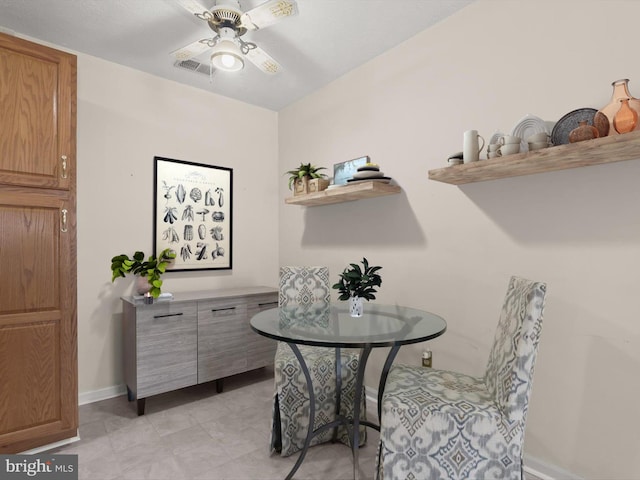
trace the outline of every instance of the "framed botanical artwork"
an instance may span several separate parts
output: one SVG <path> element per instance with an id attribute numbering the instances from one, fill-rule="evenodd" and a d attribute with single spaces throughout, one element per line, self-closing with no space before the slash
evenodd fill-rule
<path id="1" fill-rule="evenodd" d="M 355 159 L 334 164 L 333 173 L 333 185 L 345 185 L 349 179 L 353 178 L 353 174 L 356 173 L 358 168 L 367 164 L 370 160 L 369 156 L 364 156 Z"/>
<path id="2" fill-rule="evenodd" d="M 221 167 L 165 158 L 155 156 L 154 161 L 154 251 L 156 255 L 166 248 L 171 248 L 176 254 L 176 258 L 170 267 L 171 271 L 232 269 L 232 184 L 233 172 L 231 168 Z"/>

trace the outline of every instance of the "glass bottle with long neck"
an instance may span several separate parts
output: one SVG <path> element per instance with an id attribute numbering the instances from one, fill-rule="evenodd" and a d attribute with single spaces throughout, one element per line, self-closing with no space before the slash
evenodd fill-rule
<path id="1" fill-rule="evenodd" d="M 599 112 L 605 115 L 609 121 L 610 125 L 608 135 L 617 135 L 619 132 L 615 129 L 614 120 L 616 115 L 620 110 L 622 105 L 625 107 L 623 111 L 628 115 L 627 106 L 638 114 L 640 113 L 640 100 L 633 97 L 630 93 L 628 87 L 629 79 L 620 79 L 612 83 L 613 89 L 612 96 L 609 104 L 602 108 L 601 108 Z M 632 130 L 637 130 L 640 126 L 640 122 L 635 121 L 636 124 Z M 623 100 L 628 100 L 628 102 L 623 102 Z"/>

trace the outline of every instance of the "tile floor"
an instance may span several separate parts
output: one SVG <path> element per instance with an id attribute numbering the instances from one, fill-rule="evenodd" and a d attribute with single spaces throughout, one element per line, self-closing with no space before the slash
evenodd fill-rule
<path id="1" fill-rule="evenodd" d="M 273 372 L 268 368 L 225 379 L 223 392 L 219 394 L 215 392 L 215 382 L 187 388 L 147 399 L 145 415 L 137 417 L 135 403 L 131 403 L 123 396 L 81 406 L 79 412 L 81 441 L 55 449 L 50 452 L 78 454 L 80 480 L 283 480 L 297 459 L 297 454 L 286 458 L 269 455 L 268 446 L 273 390 Z M 344 445 L 327 443 L 310 449 L 294 479 L 325 480 L 353 479 L 353 467 L 350 450 Z M 368 443 L 359 452 L 360 479 L 373 479 L 378 432 L 368 428 Z M 371 404 L 367 406 L 370 419 L 375 419 L 375 407 Z M 538 480 L 527 473 L 526 480 Z"/>
<path id="2" fill-rule="evenodd" d="M 79 454 L 79 480 L 234 480 L 284 479 L 296 460 L 298 454 L 285 458 L 269 455 L 268 445 L 273 389 L 273 372 L 267 368 L 225 379 L 223 392 L 219 394 L 215 392 L 215 381 L 146 399 L 145 415 L 137 417 L 134 403 L 129 403 L 124 396 L 80 406 L 80 441 L 56 449 L 52 452 Z M 332 480 L 353 478 L 353 469 L 350 450 L 345 445 L 329 443 L 311 448 L 296 475 L 295 479 Z M 359 450 L 360 478 L 373 478 L 378 432 L 369 428 L 367 445 Z M 373 406 L 368 406 L 369 413 L 374 412 Z"/>

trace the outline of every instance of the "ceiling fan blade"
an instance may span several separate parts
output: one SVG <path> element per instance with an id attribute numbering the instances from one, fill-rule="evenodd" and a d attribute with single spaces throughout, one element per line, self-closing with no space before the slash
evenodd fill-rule
<path id="1" fill-rule="evenodd" d="M 241 17 L 241 24 L 250 31 L 267 27 L 285 18 L 292 16 L 297 15 L 298 11 L 296 0 L 270 0 L 245 13 Z"/>
<path id="2" fill-rule="evenodd" d="M 178 4 L 191 13 L 199 18 L 203 19 L 203 14 L 208 13 L 208 9 L 204 7 L 201 3 L 196 0 L 177 0 Z"/>
<path id="3" fill-rule="evenodd" d="M 255 47 L 247 52 L 245 56 L 262 71 L 269 74 L 276 74 L 280 72 L 282 68 L 275 60 L 262 49 L 259 47 Z"/>
<path id="4" fill-rule="evenodd" d="M 209 39 L 204 39 L 193 42 L 186 46 L 172 52 L 171 53 L 176 59 L 181 61 L 190 59 L 197 56 L 207 50 L 211 48 L 208 42 Z"/>

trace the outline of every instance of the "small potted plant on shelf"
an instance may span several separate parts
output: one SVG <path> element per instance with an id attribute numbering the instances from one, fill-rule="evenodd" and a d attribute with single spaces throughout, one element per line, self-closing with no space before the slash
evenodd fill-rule
<path id="1" fill-rule="evenodd" d="M 340 292 L 339 300 L 349 300 L 351 317 L 361 317 L 363 313 L 363 300 L 366 299 L 367 301 L 375 299 L 376 287 L 380 287 L 382 282 L 381 276 L 377 272 L 383 267 L 377 266 L 370 266 L 367 259 L 363 257 L 362 264 L 362 268 L 357 264 L 353 263 L 340 274 L 340 280 L 332 288 L 336 289 Z"/>
<path id="2" fill-rule="evenodd" d="M 294 196 L 304 194 L 321 191 L 327 188 L 329 184 L 326 174 L 318 172 L 323 169 L 324 171 L 325 167 L 317 167 L 308 162 L 307 164 L 301 163 L 298 168 L 286 172 L 289 176 L 289 189 L 294 191 Z"/>
<path id="3" fill-rule="evenodd" d="M 160 252 L 158 256 L 151 255 L 145 261 L 145 254 L 140 251 L 135 252 L 132 258 L 125 254 L 116 255 L 111 259 L 112 281 L 113 283 L 117 277 L 124 277 L 130 273 L 139 276 L 140 282 L 137 286 L 137 292 L 157 299 L 161 293 L 161 289 L 163 282 L 160 277 L 165 273 L 167 267 L 176 257 L 175 252 L 168 248 Z"/>

